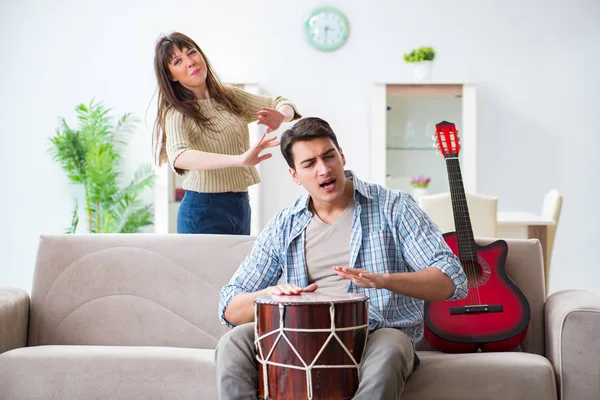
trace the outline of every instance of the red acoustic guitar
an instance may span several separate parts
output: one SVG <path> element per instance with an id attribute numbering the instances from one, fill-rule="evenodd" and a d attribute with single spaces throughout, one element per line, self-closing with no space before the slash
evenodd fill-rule
<path id="1" fill-rule="evenodd" d="M 485 246 L 478 245 L 474 240 L 460 168 L 459 157 L 460 146 L 456 129 L 453 123 L 443 121 L 436 125 L 437 145 L 446 161 L 455 226 L 456 231 L 444 234 L 445 241 L 459 258 L 468 279 L 468 297 L 454 301 L 426 301 L 424 307 L 424 337 L 437 350 L 450 353 L 462 353 L 478 351 L 509 351 L 518 346 L 525 337 L 530 319 L 530 306 L 524 295 L 507 275 L 505 271 L 505 265 L 508 249 L 507 243 L 503 240 L 497 240 Z"/>

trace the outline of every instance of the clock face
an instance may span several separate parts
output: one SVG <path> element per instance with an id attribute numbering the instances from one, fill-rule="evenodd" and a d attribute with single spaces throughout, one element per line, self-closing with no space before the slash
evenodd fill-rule
<path id="1" fill-rule="evenodd" d="M 308 42 L 315 48 L 322 51 L 332 51 L 341 47 L 347 40 L 349 33 L 349 24 L 347 19 L 339 10 L 332 8 L 320 8 L 315 10 L 310 14 L 305 23 L 305 32 Z"/>

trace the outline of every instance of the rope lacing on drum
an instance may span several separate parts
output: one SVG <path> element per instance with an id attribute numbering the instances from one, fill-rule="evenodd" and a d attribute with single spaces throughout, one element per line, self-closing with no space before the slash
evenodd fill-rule
<path id="1" fill-rule="evenodd" d="M 340 328 L 336 328 L 335 323 L 335 309 L 334 304 L 330 304 L 330 328 L 316 329 L 288 328 L 284 327 L 284 315 L 285 309 L 283 304 L 279 304 L 279 328 L 276 330 L 258 337 L 258 323 L 255 324 L 255 343 L 257 350 L 257 359 L 263 366 L 264 392 L 265 398 L 269 399 L 269 390 L 267 370 L 267 365 L 292 368 L 306 371 L 309 400 L 313 399 L 312 376 L 312 368 L 356 368 L 360 380 L 360 366 L 353 355 L 339 337 L 336 332 L 355 330 L 367 328 L 370 324 Z M 296 332 L 330 332 L 329 336 L 311 363 L 307 364 L 285 334 L 285 331 Z M 332 338 L 335 338 L 352 361 L 354 365 L 314 365 L 325 349 Z M 287 365 L 269 360 L 278 342 L 282 337 L 288 343 L 290 347 L 304 366 Z M 265 358 L 259 341 L 274 334 L 278 334 L 273 345 L 266 358 Z M 258 321 L 258 309 L 255 307 L 255 321 Z M 365 346 L 368 336 L 368 329 L 365 336 Z M 368 304 L 367 306 L 367 316 L 368 314 Z"/>

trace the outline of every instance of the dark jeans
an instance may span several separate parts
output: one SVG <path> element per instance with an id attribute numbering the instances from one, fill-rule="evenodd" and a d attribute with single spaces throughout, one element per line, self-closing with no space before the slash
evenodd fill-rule
<path id="1" fill-rule="evenodd" d="M 192 191 L 186 191 L 179 207 L 177 219 L 177 233 L 216 234 L 250 235 L 250 223 L 251 213 L 248 192 L 202 193 Z"/>

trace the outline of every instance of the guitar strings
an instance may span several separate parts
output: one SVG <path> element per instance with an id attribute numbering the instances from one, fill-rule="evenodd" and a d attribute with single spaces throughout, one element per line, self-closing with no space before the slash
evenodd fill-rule
<path id="1" fill-rule="evenodd" d="M 458 246 L 459 257 L 464 265 L 468 276 L 473 283 L 473 287 L 468 291 L 470 304 L 481 304 L 481 298 L 478 286 L 475 285 L 478 277 L 477 262 L 477 255 L 476 250 L 473 246 L 473 237 L 471 224 L 463 186 L 459 180 L 461 175 L 458 165 L 454 165 L 451 177 L 453 182 L 451 192 L 454 192 L 453 201 L 453 208 L 455 215 L 455 224 Z M 450 164 L 459 160 L 449 160 Z"/>
<path id="2" fill-rule="evenodd" d="M 470 275 L 474 284 L 472 288 L 467 287 L 467 303 L 471 305 L 476 304 L 482 304 L 479 289 L 476 283 L 478 276 L 478 260 L 469 214 L 468 207 L 461 174 L 458 156 L 458 144 L 456 136 L 450 137 L 451 132 L 444 129 L 443 136 L 438 133 L 438 139 L 441 143 L 440 144 L 445 150 L 444 155 L 447 163 L 450 189 L 457 241 L 458 251 L 458 255 L 469 280 Z"/>

